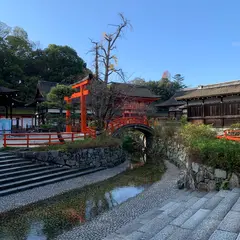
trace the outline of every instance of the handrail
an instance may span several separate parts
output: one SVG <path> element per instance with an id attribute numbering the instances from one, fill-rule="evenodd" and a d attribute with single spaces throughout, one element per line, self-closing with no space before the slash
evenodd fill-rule
<path id="1" fill-rule="evenodd" d="M 123 117 L 121 118 L 117 118 L 111 121 L 108 125 L 108 131 L 109 129 L 110 133 L 112 133 L 117 129 L 123 126 L 130 124 L 143 124 L 149 126 L 150 126 L 148 121 L 146 117 Z"/>
<path id="2" fill-rule="evenodd" d="M 236 129 L 237 130 L 229 129 L 227 130 L 225 130 L 223 135 L 221 136 L 217 136 L 217 138 L 221 139 L 225 139 L 235 141 L 240 141 L 240 130 Z M 238 135 L 235 135 L 236 134 Z"/>
<path id="3" fill-rule="evenodd" d="M 70 132 L 62 132 L 60 133 L 62 138 L 64 141 L 60 141 L 57 131 L 56 133 L 22 133 L 4 134 L 3 141 L 3 147 L 14 146 L 25 146 L 27 147 L 35 145 L 35 146 L 42 145 L 49 145 L 64 144 L 64 142 L 65 141 L 73 142 L 75 140 L 80 139 L 84 139 L 89 135 L 91 135 L 88 133 Z M 15 142 L 17 141 L 22 141 L 20 142 Z"/>

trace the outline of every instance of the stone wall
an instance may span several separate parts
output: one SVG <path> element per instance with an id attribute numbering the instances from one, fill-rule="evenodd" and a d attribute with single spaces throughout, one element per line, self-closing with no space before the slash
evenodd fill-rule
<path id="1" fill-rule="evenodd" d="M 55 150 L 49 151 L 43 151 L 35 152 L 31 151 L 23 152 L 19 153 L 20 156 L 26 159 L 30 159 L 35 162 L 40 162 L 48 165 L 65 166 L 73 168 L 77 168 L 100 167 L 109 167 L 107 168 L 113 167 L 122 163 L 128 158 L 127 154 L 119 147 L 108 147 L 104 148 L 79 149 L 73 152 L 67 152 Z"/>
<path id="2" fill-rule="evenodd" d="M 223 189 L 231 189 L 235 187 L 240 187 L 240 173 L 227 172 L 221 169 L 215 169 L 211 167 L 206 166 L 202 164 L 194 162 L 193 157 L 189 156 L 184 146 L 178 143 L 174 142 L 170 142 L 168 145 L 167 153 L 166 153 L 169 160 L 176 165 L 181 168 L 181 173 L 178 182 L 179 189 L 184 187 L 189 188 L 194 190 L 198 189 L 199 190 L 203 190 L 207 191 Z"/>

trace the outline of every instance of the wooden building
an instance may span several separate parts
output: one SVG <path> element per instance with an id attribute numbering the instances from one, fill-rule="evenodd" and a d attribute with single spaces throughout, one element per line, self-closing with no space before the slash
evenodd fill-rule
<path id="1" fill-rule="evenodd" d="M 176 98 L 183 96 L 190 93 L 195 90 L 197 89 L 195 88 L 188 88 L 179 90 L 169 99 L 161 103 L 155 104 L 156 109 L 157 107 L 157 112 L 159 115 L 159 117 L 170 119 L 174 119 L 178 120 L 184 115 L 186 115 L 186 107 L 187 109 L 186 102 L 184 101 L 177 101 Z"/>
<path id="2" fill-rule="evenodd" d="M 213 124 L 213 126 L 218 127 L 226 127 L 231 125 L 231 124 L 240 122 L 240 80 L 234 81 L 217 84 L 207 85 L 203 86 L 199 86 L 196 90 L 190 92 L 182 96 L 176 98 L 177 101 L 184 101 L 187 106 L 187 116 L 189 121 L 195 123 Z"/>

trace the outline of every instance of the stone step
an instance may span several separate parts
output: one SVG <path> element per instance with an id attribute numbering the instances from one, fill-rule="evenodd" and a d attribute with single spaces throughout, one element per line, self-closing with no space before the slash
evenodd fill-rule
<path id="1" fill-rule="evenodd" d="M 0 166 L 5 164 L 12 163 L 18 163 L 22 161 L 26 161 L 25 160 L 21 158 L 17 158 L 16 157 L 12 158 L 3 160 L 0 161 Z"/>
<path id="2" fill-rule="evenodd" d="M 49 174 L 51 174 L 63 172 L 69 171 L 69 169 L 65 168 L 45 168 L 47 169 L 41 168 L 43 169 L 36 169 L 34 170 L 39 170 L 31 173 L 27 170 L 17 172 L 17 174 L 13 175 L 13 173 L 9 176 L 10 175 L 5 175 L 5 177 L 1 179 L 1 175 L 0 178 L 0 186 L 1 186 L 8 183 L 12 183 L 25 180 L 28 179 L 28 180 L 34 178 L 42 176 L 49 176 Z"/>
<path id="3" fill-rule="evenodd" d="M 47 180 L 44 180 L 44 178 L 41 179 L 41 181 L 37 181 L 32 183 L 26 183 L 25 181 L 25 184 L 20 186 L 16 186 L 5 190 L 0 190 L 0 197 L 21 191 L 38 187 L 58 182 L 69 179 L 85 175 L 93 173 L 104 169 L 106 168 L 99 167 L 101 168 L 96 168 L 84 171 L 79 171 L 79 170 L 74 173 L 65 173 L 65 175 L 56 177 L 56 176 L 51 178 Z"/>
<path id="4" fill-rule="evenodd" d="M 18 174 L 19 171 L 28 171 L 37 170 L 43 167 L 48 167 L 49 169 L 49 166 L 38 164 L 34 164 L 36 163 L 29 162 L 29 163 L 22 166 L 22 165 L 14 167 L 2 169 L 1 168 L 0 166 L 0 176 L 4 177 L 6 175 L 4 174 L 9 174 L 13 173 L 14 174 Z"/>
<path id="5" fill-rule="evenodd" d="M 9 169 L 20 166 L 25 166 L 33 163 L 30 161 L 24 160 L 22 161 L 16 162 L 14 163 L 0 164 L 0 171 L 4 169 Z"/>
<path id="6" fill-rule="evenodd" d="M 79 169 L 64 169 L 64 171 L 55 172 L 51 173 L 48 169 L 47 174 L 46 173 L 35 176 L 29 177 L 31 178 L 26 178 L 23 180 L 22 180 L 17 177 L 13 179 L 15 180 L 11 182 L 7 181 L 7 183 L 2 183 L 1 181 L 0 188 L 0 192 L 8 189 L 20 187 L 20 186 L 25 185 L 32 184 L 32 183 L 44 181 L 50 179 L 57 178 L 61 177 L 65 175 L 69 175 L 74 174 L 79 172 Z"/>
<path id="7" fill-rule="evenodd" d="M 0 163 L 4 160 L 18 158 L 14 155 L 3 155 L 5 156 L 0 156 Z"/>

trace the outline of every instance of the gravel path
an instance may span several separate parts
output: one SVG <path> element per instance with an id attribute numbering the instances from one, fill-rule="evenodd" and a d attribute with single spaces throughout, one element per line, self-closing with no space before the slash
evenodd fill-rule
<path id="1" fill-rule="evenodd" d="M 0 197 L 0 213 L 6 212 L 11 210 L 31 204 L 69 191 L 74 189 L 81 188 L 88 185 L 101 181 L 105 180 L 114 176 L 126 170 L 129 165 L 129 162 L 126 162 L 116 167 L 104 170 L 76 178 L 71 179 L 36 188 L 13 194 L 6 196 Z"/>
<path id="2" fill-rule="evenodd" d="M 63 240 L 74 240 L 78 240 L 82 239 L 87 240 L 99 240 L 116 231 L 124 225 L 125 225 L 144 213 L 154 208 L 162 206 L 163 203 L 178 194 L 181 195 L 183 191 L 178 190 L 176 185 L 176 181 L 179 174 L 179 170 L 175 166 L 168 162 L 166 162 L 167 170 L 160 181 L 155 183 L 150 187 L 142 193 L 135 197 L 109 211 L 104 213 L 93 220 L 81 226 L 77 227 L 72 230 L 61 235 L 56 239 Z"/>

